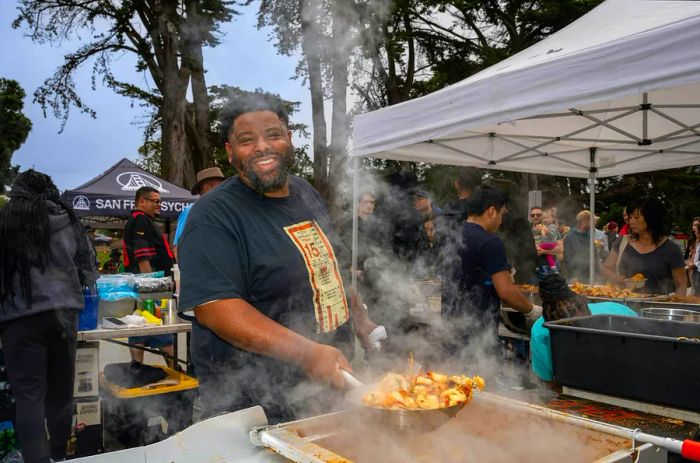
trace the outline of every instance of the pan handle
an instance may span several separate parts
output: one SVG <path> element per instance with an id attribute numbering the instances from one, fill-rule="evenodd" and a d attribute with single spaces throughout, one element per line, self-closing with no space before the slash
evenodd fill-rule
<path id="1" fill-rule="evenodd" d="M 364 386 L 364 384 L 354 377 L 351 373 L 346 370 L 341 368 L 339 371 L 348 385 L 352 388 L 359 388 Z"/>
<path id="2" fill-rule="evenodd" d="M 687 439 L 683 441 L 666 437 L 662 437 L 641 432 L 637 430 L 633 430 L 632 439 L 641 442 L 650 443 L 673 453 L 678 454 L 689 460 L 700 462 L 700 442 Z"/>
<path id="3" fill-rule="evenodd" d="M 700 461 L 700 442 L 692 440 L 687 439 L 683 441 L 681 449 L 681 456 L 687 459 L 694 461 Z"/>

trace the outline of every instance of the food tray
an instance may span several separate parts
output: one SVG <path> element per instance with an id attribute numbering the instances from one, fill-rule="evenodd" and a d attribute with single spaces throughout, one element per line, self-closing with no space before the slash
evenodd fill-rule
<path id="1" fill-rule="evenodd" d="M 544 323 L 550 332 L 555 382 L 565 386 L 689 410 L 700 411 L 700 370 L 698 362 L 700 358 L 700 324 L 631 317 L 604 315 L 585 316 Z"/>

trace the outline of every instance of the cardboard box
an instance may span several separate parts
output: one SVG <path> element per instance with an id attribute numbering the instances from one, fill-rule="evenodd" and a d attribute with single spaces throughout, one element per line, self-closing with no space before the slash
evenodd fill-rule
<path id="1" fill-rule="evenodd" d="M 94 455 L 103 452 L 104 448 L 103 443 L 103 432 L 101 402 L 99 397 L 95 397 L 76 399 L 73 404 L 73 415 L 71 425 L 71 433 L 67 448 L 67 458 L 73 458 Z"/>
<path id="2" fill-rule="evenodd" d="M 74 398 L 93 397 L 98 396 L 99 352 L 99 342 L 79 342 L 76 354 L 74 388 Z"/>

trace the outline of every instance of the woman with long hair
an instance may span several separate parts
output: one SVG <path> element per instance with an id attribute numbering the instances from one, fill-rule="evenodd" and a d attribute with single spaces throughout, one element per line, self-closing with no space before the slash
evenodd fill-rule
<path id="1" fill-rule="evenodd" d="M 666 209 L 658 198 L 647 198 L 629 204 L 627 208 L 629 219 L 630 233 L 629 238 L 625 236 L 617 240 L 602 268 L 603 274 L 613 282 L 618 283 L 635 275 L 642 274 L 646 282 L 643 290 L 648 293 L 665 294 L 675 291 L 675 295 L 686 296 L 687 278 L 681 248 L 667 237 Z"/>
<path id="2" fill-rule="evenodd" d="M 16 407 L 16 426 L 24 461 L 28 463 L 44 463 L 65 458 L 72 416 L 72 403 L 78 315 L 84 306 L 82 286 L 93 284 L 96 278 L 94 252 L 73 210 L 61 201 L 56 187 L 49 176 L 29 169 L 18 175 L 9 194 L 10 201 L 0 209 L 0 336 L 6 364 L 6 369 Z"/>

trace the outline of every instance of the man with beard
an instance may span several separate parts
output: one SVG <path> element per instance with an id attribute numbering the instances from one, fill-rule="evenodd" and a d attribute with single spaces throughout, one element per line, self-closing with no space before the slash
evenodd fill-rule
<path id="1" fill-rule="evenodd" d="M 198 376 L 204 417 L 262 404 L 271 423 L 293 419 L 303 412 L 318 413 L 328 404 L 338 401 L 330 389 L 308 384 L 295 388 L 307 377 L 316 382 L 338 388 L 345 386 L 340 369 L 352 370 L 346 356 L 353 350 L 351 316 L 355 331 L 366 346 L 368 335 L 375 327 L 359 303 L 348 304 L 341 274 L 347 266 L 338 263 L 334 246 L 338 241 L 325 206 L 318 193 L 304 180 L 289 174 L 294 158 L 287 114 L 281 101 L 270 96 L 251 95 L 240 98 L 222 116 L 222 131 L 229 160 L 237 169 L 238 175 L 227 180 L 194 204 L 180 242 L 181 288 L 180 311 L 194 311 L 191 345 L 191 354 Z"/>

